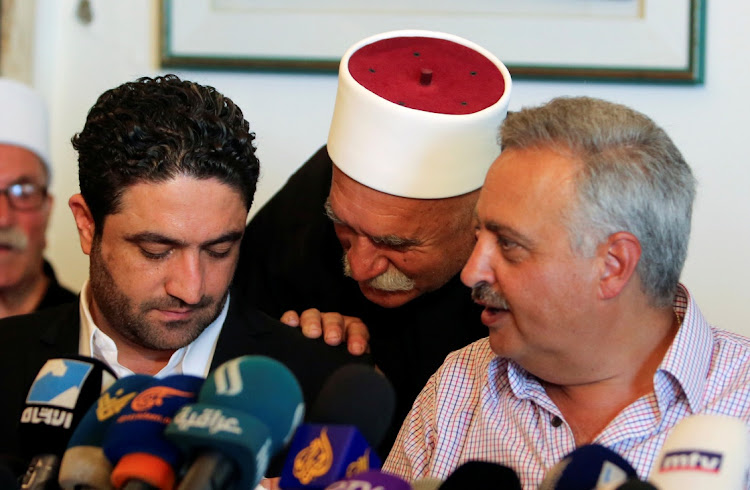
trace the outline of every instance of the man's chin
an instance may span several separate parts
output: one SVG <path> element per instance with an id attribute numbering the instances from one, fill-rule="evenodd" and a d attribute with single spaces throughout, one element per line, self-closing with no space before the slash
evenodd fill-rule
<path id="1" fill-rule="evenodd" d="M 384 308 L 394 308 L 402 306 L 416 298 L 422 293 L 415 289 L 405 291 L 385 291 L 373 288 L 363 283 L 359 283 L 360 290 L 368 300 Z"/>

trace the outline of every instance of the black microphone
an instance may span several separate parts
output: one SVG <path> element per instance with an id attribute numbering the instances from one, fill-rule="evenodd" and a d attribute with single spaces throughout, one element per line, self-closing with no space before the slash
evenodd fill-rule
<path id="1" fill-rule="evenodd" d="M 616 490 L 658 490 L 656 486 L 648 482 L 637 479 L 630 479 L 621 485 L 616 488 Z"/>
<path id="2" fill-rule="evenodd" d="M 541 490 L 577 490 L 582 488 L 593 489 L 614 488 L 630 479 L 637 479 L 636 471 L 626 460 L 613 451 L 601 445 L 595 444 L 588 444 L 575 449 L 549 470 L 539 488 Z"/>
<path id="3" fill-rule="evenodd" d="M 461 465 L 451 474 L 446 479 L 439 487 L 439 490 L 463 490 L 471 488 L 501 488 L 505 490 L 522 490 L 520 479 L 514 470 L 509 467 L 490 462 L 478 461 L 470 461 Z"/>
<path id="4" fill-rule="evenodd" d="M 334 483 L 362 472 L 380 468 L 381 463 L 373 447 L 381 441 L 388 429 L 395 405 L 395 396 L 393 388 L 387 379 L 370 367 L 354 364 L 339 368 L 326 382 L 309 413 L 308 423 L 301 425 L 293 437 L 283 469 L 280 486 L 285 489 L 321 489 Z"/>
<path id="5" fill-rule="evenodd" d="M 20 420 L 19 435 L 22 453 L 31 461 L 21 483 L 21 489 L 42 489 L 51 484 L 56 484 L 60 459 L 65 450 L 69 439 L 78 424 L 89 408 L 116 379 L 114 372 L 102 362 L 92 358 L 73 355 L 48 360 L 40 370 L 30 388 Z"/>
<path id="6" fill-rule="evenodd" d="M 0 489 L 5 490 L 17 490 L 19 487 L 19 483 L 12 470 L 11 465 L 4 461 L 0 460 Z"/>
<path id="7" fill-rule="evenodd" d="M 324 424 L 353 425 L 359 430 L 372 447 L 378 446 L 389 428 L 395 408 L 395 391 L 387 378 L 370 367 L 359 364 L 349 364 L 338 369 L 327 380 L 310 409 L 307 421 L 311 423 Z"/>

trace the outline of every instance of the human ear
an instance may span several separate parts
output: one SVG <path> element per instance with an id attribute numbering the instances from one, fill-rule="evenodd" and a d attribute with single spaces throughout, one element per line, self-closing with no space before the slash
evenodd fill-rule
<path id="1" fill-rule="evenodd" d="M 634 273 L 641 256 L 641 248 L 639 240 L 632 234 L 628 232 L 618 232 L 609 236 L 606 241 L 598 248 L 603 257 L 603 266 L 599 279 L 599 292 L 602 299 L 609 299 L 618 295 L 627 285 Z"/>
<path id="2" fill-rule="evenodd" d="M 90 254 L 95 232 L 95 227 L 93 217 L 87 204 L 81 194 L 75 194 L 70 198 L 68 203 L 73 215 L 78 231 L 82 250 L 86 255 Z"/>

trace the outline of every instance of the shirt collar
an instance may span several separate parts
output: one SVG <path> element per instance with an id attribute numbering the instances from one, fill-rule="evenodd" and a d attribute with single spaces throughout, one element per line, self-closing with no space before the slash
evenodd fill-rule
<path id="1" fill-rule="evenodd" d="M 229 296 L 219 315 L 192 343 L 175 351 L 166 365 L 155 377 L 162 377 L 173 374 L 185 374 L 206 377 L 210 367 L 220 332 L 226 319 L 230 300 Z M 89 306 L 90 302 L 89 282 L 87 279 L 81 290 L 79 303 L 80 319 L 79 353 L 84 356 L 94 357 L 106 363 L 114 370 L 118 377 L 132 375 L 132 371 L 118 362 L 118 351 L 115 343 L 111 338 L 98 328 L 92 318 Z"/>
<path id="2" fill-rule="evenodd" d="M 702 396 L 709 369 L 713 345 L 711 328 L 685 286 L 680 284 L 673 303 L 673 308 L 678 317 L 684 319 L 672 343 L 661 362 L 654 379 L 655 392 L 661 408 L 669 404 L 669 392 L 674 393 L 676 387 L 684 393 L 693 412 L 700 411 L 702 404 Z M 488 375 L 494 394 L 508 386 L 517 398 L 522 399 L 533 397 L 538 400 L 546 398 L 543 388 L 537 379 L 514 361 L 496 356 L 489 364 Z M 664 379 L 664 374 L 675 382 L 677 386 Z"/>
<path id="3" fill-rule="evenodd" d="M 704 387 L 708 375 L 711 359 L 713 344 L 711 327 L 702 314 L 696 303 L 686 288 L 680 284 L 673 305 L 676 314 L 683 319 L 680 327 L 671 345 L 667 351 L 657 371 L 654 381 L 656 394 L 660 407 L 666 406 L 670 400 L 664 399 L 670 391 L 664 386 L 661 378 L 665 374 L 671 376 L 685 394 L 687 401 L 694 413 L 701 410 Z"/>

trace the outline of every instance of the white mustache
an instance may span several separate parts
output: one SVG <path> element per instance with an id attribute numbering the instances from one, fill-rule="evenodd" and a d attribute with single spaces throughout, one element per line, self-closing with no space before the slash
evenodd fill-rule
<path id="1" fill-rule="evenodd" d="M 17 228 L 9 228 L 7 229 L 0 229 L 0 246 L 7 247 L 20 251 L 24 251 L 28 246 L 28 237 Z"/>
<path id="2" fill-rule="evenodd" d="M 381 274 L 367 281 L 369 286 L 375 289 L 388 292 L 405 291 L 412 291 L 415 287 L 415 281 L 407 276 L 395 267 L 390 266 L 387 270 Z M 352 276 L 351 266 L 345 253 L 342 258 L 344 270 L 344 274 L 347 278 Z"/>

